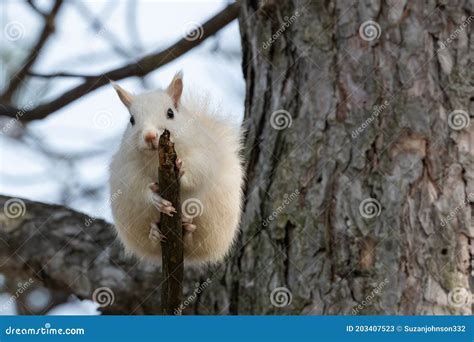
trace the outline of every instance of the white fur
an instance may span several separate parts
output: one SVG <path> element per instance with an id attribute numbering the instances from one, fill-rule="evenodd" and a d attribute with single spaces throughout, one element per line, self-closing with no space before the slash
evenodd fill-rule
<path id="1" fill-rule="evenodd" d="M 159 138 L 164 129 L 169 129 L 178 156 L 182 161 L 181 194 L 181 203 L 190 198 L 198 199 L 203 205 L 202 215 L 193 219 L 193 223 L 198 227 L 192 234 L 186 234 L 184 245 L 185 260 L 192 262 L 217 262 L 222 260 L 229 250 L 237 234 L 241 212 L 242 200 L 243 170 L 241 156 L 242 133 L 239 127 L 235 127 L 226 120 L 220 119 L 204 97 L 191 94 L 181 98 L 178 109 L 174 108 L 172 99 L 165 89 L 133 96 L 129 109 L 135 120 L 135 125 L 129 124 L 123 136 L 120 148 L 113 158 L 110 167 L 110 185 L 112 193 L 121 192 L 112 203 L 112 210 L 118 235 L 127 251 L 158 263 L 161 259 L 160 243 L 149 240 L 150 224 L 159 220 L 160 214 L 151 202 L 152 193 L 147 185 L 158 180 L 158 151 L 147 145 L 144 140 L 145 133 L 152 131 L 156 132 Z M 174 119 L 167 119 L 167 108 L 172 108 L 175 113 Z M 179 73 L 176 77 L 182 77 Z"/>

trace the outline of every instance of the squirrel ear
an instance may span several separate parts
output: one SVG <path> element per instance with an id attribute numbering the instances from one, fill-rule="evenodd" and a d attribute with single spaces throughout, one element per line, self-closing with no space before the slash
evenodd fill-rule
<path id="1" fill-rule="evenodd" d="M 130 107 L 132 100 L 132 95 L 125 90 L 116 83 L 114 81 L 110 81 L 110 82 L 116 91 L 119 97 L 122 102 L 126 107 Z"/>
<path id="2" fill-rule="evenodd" d="M 179 71 L 173 78 L 170 84 L 167 89 L 167 93 L 169 94 L 173 101 L 176 108 L 178 108 L 178 104 L 183 90 L 183 75 L 182 71 Z"/>

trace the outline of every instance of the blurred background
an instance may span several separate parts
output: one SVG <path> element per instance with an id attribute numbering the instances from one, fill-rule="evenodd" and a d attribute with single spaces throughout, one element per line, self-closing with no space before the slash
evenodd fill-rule
<path id="1" fill-rule="evenodd" d="M 43 102 L 53 99 L 84 81 L 81 76 L 96 75 L 132 62 L 145 55 L 164 49 L 184 37 L 188 28 L 204 22 L 227 6 L 227 1 L 137 1 L 133 0 L 87 1 L 62 1 L 52 24 L 54 29 L 45 39 L 43 34 L 47 14 L 53 10 L 55 0 L 8 0 L 1 2 L 0 19 L 0 90 L 3 94 L 12 77 L 24 64 L 39 41 L 44 40 L 29 72 L 12 96 L 11 102 L 21 109 L 28 110 Z M 0 116 L 0 193 L 48 203 L 65 205 L 91 216 L 111 220 L 108 183 L 108 164 L 120 141 L 122 133 L 129 122 L 129 115 L 110 86 L 104 86 L 82 97 L 45 118 L 23 125 L 20 121 Z M 192 86 L 210 93 L 235 121 L 243 120 L 244 83 L 241 67 L 241 50 L 238 24 L 235 19 L 232 23 L 182 56 L 142 78 L 134 77 L 118 82 L 127 90 L 137 93 L 167 85 L 177 70 L 184 70 L 185 89 Z M 12 284 L 17 289 L 26 286 L 24 302 L 29 308 L 16 307 L 16 299 L 5 293 L 0 297 L 0 315 L 31 312 L 70 313 L 96 313 L 94 304 L 86 305 L 77 301 L 49 311 L 52 302 L 47 289 L 31 287 L 27 284 Z M 3 289 L 8 288 L 8 280 L 0 276 L 0 284 Z M 54 76 L 58 73 L 71 74 L 66 77 Z M 58 303 L 71 299 L 57 298 Z"/>

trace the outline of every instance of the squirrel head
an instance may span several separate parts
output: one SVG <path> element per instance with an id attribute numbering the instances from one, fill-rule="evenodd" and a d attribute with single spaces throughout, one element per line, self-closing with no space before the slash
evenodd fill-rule
<path id="1" fill-rule="evenodd" d="M 181 97 L 183 90 L 183 76 L 182 72 L 178 72 L 173 78 L 168 87 L 164 90 L 160 89 L 138 95 L 131 94 L 114 82 L 112 84 L 122 102 L 127 108 L 130 114 L 130 123 L 126 130 L 125 137 L 136 147 L 141 150 L 156 150 L 158 147 L 158 141 L 160 136 L 165 129 L 169 130 L 171 134 L 171 140 L 176 142 L 185 139 L 184 135 L 186 128 L 193 119 L 181 103 Z"/>

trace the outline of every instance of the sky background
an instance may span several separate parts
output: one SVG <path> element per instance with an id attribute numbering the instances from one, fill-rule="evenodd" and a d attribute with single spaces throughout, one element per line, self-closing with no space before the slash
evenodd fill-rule
<path id="1" fill-rule="evenodd" d="M 111 86 L 104 86 L 43 119 L 29 124 L 25 127 L 14 127 L 0 134 L 0 193 L 50 203 L 64 204 L 78 211 L 112 221 L 109 205 L 108 166 L 111 157 L 118 147 L 123 132 L 129 121 L 129 115 Z M 99 74 L 128 63 L 144 55 L 164 49 L 183 37 L 185 30 L 195 23 L 203 23 L 227 5 L 226 1 L 138 1 L 135 7 L 132 0 L 91 1 L 69 1 L 65 2 L 58 16 L 55 33 L 49 40 L 32 70 L 44 74 L 59 72 L 83 74 Z M 118 81 L 121 86 L 134 93 L 166 86 L 178 70 L 183 70 L 185 88 L 194 87 L 205 91 L 236 121 L 242 120 L 244 104 L 244 83 L 241 67 L 241 50 L 238 23 L 234 22 L 180 58 L 148 75 L 142 82 L 138 77 Z M 17 70 L 35 42 L 43 27 L 43 19 L 23 0 L 3 0 L 0 4 L 0 84 L 3 89 L 12 70 Z M 81 83 L 82 79 L 70 78 L 40 79 L 32 78 L 23 86 L 19 96 L 14 99 L 16 105 L 30 107 L 52 99 Z M 62 312 L 90 314 L 91 306 L 76 305 Z M 13 41 L 6 35 L 7 26 L 12 23 L 19 29 L 19 38 Z M 53 1 L 41 0 L 36 2 L 41 9 L 49 11 Z M 7 123 L 8 119 L 0 118 L 0 128 Z M 12 313 L 9 308 L 0 314 Z"/>
<path id="2" fill-rule="evenodd" d="M 109 197 L 107 187 L 107 166 L 112 155 L 118 147 L 122 133 L 129 122 L 128 113 L 119 100 L 111 86 L 104 86 L 45 118 L 27 125 L 27 135 L 20 141 L 4 134 L 0 136 L 1 151 L 0 193 L 46 202 L 66 204 L 79 211 L 111 220 L 110 210 L 101 210 Z M 183 32 L 194 23 L 202 23 L 225 7 L 226 3 L 221 1 L 198 2 L 194 1 L 139 1 L 135 11 L 137 37 L 131 32 L 127 19 L 130 14 L 130 1 L 121 0 L 117 1 L 85 1 L 78 5 L 70 1 L 66 2 L 58 17 L 57 29 L 32 70 L 45 74 L 62 71 L 80 74 L 97 74 L 120 66 L 139 57 L 162 49 L 172 44 L 183 36 Z M 240 41 L 237 21 L 235 21 L 219 33 L 180 58 L 150 74 L 145 80 L 145 84 L 137 78 L 131 78 L 118 82 L 121 86 L 134 93 L 167 85 L 176 71 L 183 69 L 185 88 L 194 87 L 209 92 L 213 100 L 221 104 L 228 114 L 240 121 L 243 115 L 244 85 L 240 64 Z M 22 1 L 2 2 L 1 26 L 5 27 L 9 22 L 17 21 L 24 30 L 23 38 L 10 42 L 3 33 L 1 44 L 10 55 L 14 55 L 13 61 L 2 59 L 2 68 L 14 68 L 30 49 L 42 27 L 42 19 Z M 57 78 L 52 80 L 34 79 L 26 85 L 17 101 L 18 105 L 29 106 L 52 99 L 82 82 L 80 78 Z M 111 35 L 122 49 L 130 53 L 130 58 L 116 53 L 109 42 Z M 87 189 L 95 189 L 103 186 L 105 191 L 99 191 L 93 198 L 81 196 L 81 190 L 87 193 Z M 52 159 L 37 149 L 38 139 L 46 149 L 59 157 Z M 97 31 L 92 24 L 91 16 L 99 17 L 104 26 Z M 75 155 L 84 155 L 71 165 L 66 159 Z M 39 1 L 43 8 L 48 9 L 51 1 Z M 83 13 L 90 13 L 89 18 Z"/>

